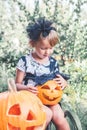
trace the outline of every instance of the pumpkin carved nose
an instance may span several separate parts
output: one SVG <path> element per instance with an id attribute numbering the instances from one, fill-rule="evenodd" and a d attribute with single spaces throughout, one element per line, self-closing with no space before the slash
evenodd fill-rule
<path id="1" fill-rule="evenodd" d="M 52 89 L 51 92 L 52 93 L 55 91 Z"/>

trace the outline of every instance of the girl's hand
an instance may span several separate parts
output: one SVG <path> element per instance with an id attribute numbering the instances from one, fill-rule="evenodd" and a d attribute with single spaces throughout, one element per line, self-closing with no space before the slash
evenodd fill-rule
<path id="1" fill-rule="evenodd" d="M 55 80 L 57 83 L 58 84 L 61 86 L 62 90 L 67 86 L 67 81 L 60 75 L 56 75 L 56 78 L 52 79 Z"/>
<path id="2" fill-rule="evenodd" d="M 28 86 L 30 87 L 28 87 L 27 85 L 28 89 L 27 90 L 35 94 L 36 96 L 38 92 L 37 87 Z"/>

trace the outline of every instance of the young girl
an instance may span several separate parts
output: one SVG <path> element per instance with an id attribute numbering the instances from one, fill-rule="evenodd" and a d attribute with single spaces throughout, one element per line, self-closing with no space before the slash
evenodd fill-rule
<path id="1" fill-rule="evenodd" d="M 36 22 L 31 25 L 28 25 L 27 28 L 27 32 L 29 39 L 29 43 L 32 47 L 33 49 L 34 50 L 30 52 L 30 54 L 23 56 L 19 59 L 19 61 L 17 65 L 16 76 L 16 81 L 17 89 L 20 90 L 26 90 L 31 92 L 37 95 L 38 91 L 37 90 L 37 85 L 40 85 L 44 83 L 48 80 L 52 79 L 56 81 L 61 87 L 61 89 L 63 89 L 67 86 L 67 82 L 66 81 L 61 75 L 59 71 L 59 67 L 57 61 L 50 55 L 53 53 L 53 49 L 59 40 L 57 33 L 56 28 L 54 27 L 52 22 L 44 19 L 38 19 Z M 59 104 L 55 104 L 57 105 L 49 106 L 44 106 L 44 109 L 46 113 L 47 118 L 46 122 L 46 126 L 50 123 L 51 119 L 55 125 L 57 130 L 70 130 L 69 126 L 65 118 L 64 117 L 64 113 Z"/>

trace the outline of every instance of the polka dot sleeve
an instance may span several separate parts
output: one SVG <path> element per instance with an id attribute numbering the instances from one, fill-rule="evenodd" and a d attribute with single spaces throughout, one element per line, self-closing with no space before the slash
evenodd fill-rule
<path id="1" fill-rule="evenodd" d="M 17 67 L 16 68 L 24 72 L 25 72 L 26 68 L 25 70 L 26 66 L 25 61 L 24 62 L 24 57 L 21 57 L 18 62 L 17 65 Z"/>

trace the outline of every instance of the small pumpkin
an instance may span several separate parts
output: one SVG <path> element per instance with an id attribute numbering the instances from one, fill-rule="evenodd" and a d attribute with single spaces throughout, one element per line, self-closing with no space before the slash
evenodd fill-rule
<path id="1" fill-rule="evenodd" d="M 44 130 L 45 122 L 46 117 L 44 116 L 46 116 L 44 111 L 43 110 L 43 105 L 39 98 L 30 92 L 26 91 L 22 90 L 24 91 L 12 91 L 11 89 L 11 92 L 7 91 L 7 92 L 0 93 L 0 130 L 34 130 L 39 126 L 41 126 L 41 129 L 39 130 Z"/>
<path id="2" fill-rule="evenodd" d="M 52 80 L 50 80 L 48 81 L 42 85 L 40 86 L 38 86 L 38 96 L 41 100 L 43 104 L 48 105 L 53 105 L 58 103 L 58 101 L 59 103 L 62 97 L 63 91 L 61 89 L 60 85 L 57 84 L 56 81 Z"/>

